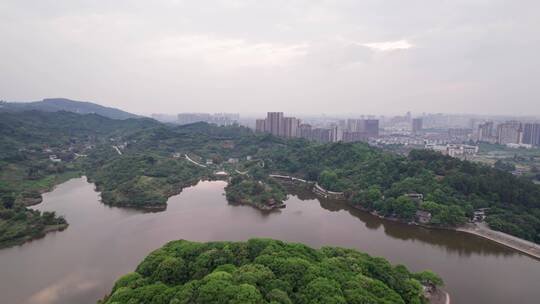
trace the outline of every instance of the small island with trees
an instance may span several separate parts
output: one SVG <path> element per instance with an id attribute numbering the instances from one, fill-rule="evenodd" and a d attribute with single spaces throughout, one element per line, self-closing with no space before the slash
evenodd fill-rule
<path id="1" fill-rule="evenodd" d="M 238 203 L 250 205 L 262 210 L 269 210 L 286 207 L 283 203 L 287 196 L 286 190 L 278 183 L 271 179 L 259 180 L 243 175 L 236 175 L 230 179 L 225 189 L 226 197 L 229 202 L 234 203 Z"/>
<path id="2" fill-rule="evenodd" d="M 221 242 L 199 243 L 181 240 L 171 242 L 147 256 L 132 273 L 126 274 L 117 280 L 110 294 L 100 301 L 99 304 L 130 303 L 150 303 L 163 304 L 192 303 L 196 304 L 211 303 L 250 304 L 270 303 L 275 304 L 323 304 L 370 303 L 391 304 L 408 303 L 415 304 L 430 303 L 424 290 L 434 290 L 443 284 L 443 280 L 431 271 L 412 273 L 403 265 L 393 266 L 385 259 L 368 255 L 355 250 L 335 247 L 324 247 L 318 250 L 299 243 L 286 243 L 281 241 L 266 239 L 252 239 L 246 242 Z"/>

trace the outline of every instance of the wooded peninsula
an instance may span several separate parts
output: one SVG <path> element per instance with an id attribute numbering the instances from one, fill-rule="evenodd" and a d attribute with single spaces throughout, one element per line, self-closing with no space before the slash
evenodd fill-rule
<path id="1" fill-rule="evenodd" d="M 34 212 L 26 206 L 40 201 L 41 194 L 72 176 L 86 175 L 101 193 L 103 203 L 115 206 L 164 210 L 168 198 L 202 179 L 226 178 L 230 183 L 225 192 L 231 202 L 250 204 L 263 210 L 281 206 L 287 195 L 283 187 L 268 176 L 272 174 L 281 174 L 315 182 L 328 191 L 342 193 L 345 200 L 353 206 L 407 222 L 418 221 L 418 215 L 425 215 L 422 220 L 428 225 L 450 227 L 462 225 L 474 217 L 474 210 L 486 210 L 486 221 L 492 229 L 502 231 L 540 244 L 540 186 L 501 170 L 445 156 L 432 151 L 414 150 L 406 157 L 360 143 L 338 143 L 322 144 L 299 139 L 285 139 L 266 134 L 256 134 L 247 128 L 236 126 L 220 127 L 203 123 L 181 126 L 167 125 L 150 119 L 136 118 L 117 120 L 93 114 L 80 115 L 76 113 L 27 111 L 15 113 L 0 113 L 0 245 L 9 246 L 40 235 L 52 227 L 65 228 L 65 220 L 53 214 Z"/>

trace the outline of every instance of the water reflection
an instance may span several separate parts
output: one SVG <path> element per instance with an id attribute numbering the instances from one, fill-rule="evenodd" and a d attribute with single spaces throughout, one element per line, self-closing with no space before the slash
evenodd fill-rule
<path id="1" fill-rule="evenodd" d="M 385 234 L 393 238 L 408 241 L 418 241 L 438 246 L 445 249 L 447 253 L 452 254 L 456 253 L 462 256 L 466 257 L 472 254 L 509 256 L 515 254 L 515 250 L 502 246 L 491 241 L 461 232 L 444 230 L 437 230 L 414 226 L 380 218 L 366 212 L 357 209 L 344 202 L 321 198 L 309 191 L 288 186 L 286 187 L 289 194 L 302 201 L 317 200 L 322 208 L 331 212 L 335 212 L 346 211 L 352 216 L 359 219 L 369 230 L 377 230 L 382 228 Z"/>

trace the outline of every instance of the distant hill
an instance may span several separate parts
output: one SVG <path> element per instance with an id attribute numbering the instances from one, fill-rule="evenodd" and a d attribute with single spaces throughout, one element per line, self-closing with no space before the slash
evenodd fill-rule
<path id="1" fill-rule="evenodd" d="M 124 119 L 122 120 L 109 118 L 95 114 L 78 114 L 71 112 L 64 111 L 52 112 L 31 110 L 27 111 L 0 112 L 0 164 L 3 157 L 26 145 L 62 145 L 73 139 L 85 140 L 89 137 L 101 137 L 105 138 L 119 136 L 127 136 L 132 133 L 143 132 L 149 129 L 158 128 L 163 126 L 163 124 L 149 118 Z"/>
<path id="2" fill-rule="evenodd" d="M 114 108 L 107 107 L 89 102 L 77 101 L 61 98 L 55 98 L 53 99 L 45 99 L 41 101 L 29 102 L 0 102 L 0 112 L 16 112 L 34 110 L 48 112 L 56 112 L 63 111 L 72 112 L 80 114 L 95 114 L 114 119 L 119 119 L 138 118 L 140 116 Z"/>

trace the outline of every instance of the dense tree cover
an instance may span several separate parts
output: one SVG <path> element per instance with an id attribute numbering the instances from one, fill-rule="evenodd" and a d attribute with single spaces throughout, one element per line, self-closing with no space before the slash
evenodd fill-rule
<path id="1" fill-rule="evenodd" d="M 344 188 L 343 181 L 339 179 L 337 174 L 335 171 L 328 169 L 324 169 L 320 174 L 318 179 L 318 183 L 325 189 L 331 191 L 343 191 Z"/>
<path id="2" fill-rule="evenodd" d="M 280 184 L 273 180 L 266 178 L 258 179 L 245 175 L 237 175 L 232 177 L 225 189 L 226 197 L 229 202 L 241 203 L 251 205 L 263 209 L 277 208 L 281 206 L 287 195 L 286 191 Z"/>
<path id="3" fill-rule="evenodd" d="M 510 173 L 465 161 L 458 160 L 432 152 L 424 151 L 413 151 L 409 157 L 412 162 L 428 169 L 445 178 L 440 181 L 443 190 L 446 188 L 452 190 L 434 192 L 427 198 L 433 201 L 441 202 L 456 201 L 453 205 L 461 207 L 461 211 L 469 216 L 473 209 L 489 207 L 487 221 L 491 228 L 512 234 L 535 242 L 540 243 L 540 187 L 525 179 L 515 177 Z M 454 214 L 459 211 L 455 210 Z"/>
<path id="4" fill-rule="evenodd" d="M 73 166 L 41 159 L 32 153 L 22 154 L 22 159 L 18 161 L 12 160 L 8 161 L 4 159 L 0 160 L 0 247 L 4 247 L 19 244 L 27 240 L 42 236 L 45 232 L 64 228 L 68 225 L 63 218 L 57 217 L 52 213 L 43 213 L 27 208 L 28 205 L 32 205 L 42 202 L 41 193 L 50 190 L 56 185 L 78 174 Z M 0 152 L 0 158 L 4 155 Z"/>
<path id="5" fill-rule="evenodd" d="M 487 221 L 493 229 L 509 233 L 531 241 L 540 242 L 540 187 L 527 180 L 518 178 L 507 172 L 442 155 L 436 152 L 423 150 L 414 150 L 406 157 L 393 154 L 370 147 L 363 143 L 340 143 L 321 145 L 298 140 L 290 142 L 284 147 L 266 149 L 260 153 L 268 165 L 269 169 L 314 180 L 334 191 L 344 191 L 350 203 L 369 210 L 375 210 L 381 215 L 400 218 L 407 221 L 413 220 L 416 211 L 423 210 L 432 213 L 431 224 L 438 225 L 455 226 L 465 223 L 472 215 L 474 210 L 480 208 L 489 208 Z M 403 196 L 410 193 L 418 193 L 424 196 L 424 202 L 415 201 Z"/>
<path id="6" fill-rule="evenodd" d="M 105 304 L 122 303 L 151 303 L 155 304 L 182 303 L 235 303 L 242 304 L 257 303 L 310 304 L 355 303 L 359 304 L 368 303 L 394 304 L 399 303 L 426 303 L 421 284 L 441 285 L 442 281 L 437 275 L 429 271 L 413 274 L 401 265 L 393 266 L 383 258 L 373 257 L 355 250 L 335 247 L 324 247 L 318 250 L 296 243 L 286 243 L 279 241 L 264 239 L 252 239 L 246 242 L 222 242 L 200 243 L 185 241 L 174 241 L 153 252 L 140 263 L 135 272 L 126 275 L 117 280 L 110 295 L 100 302 Z"/>
<path id="7" fill-rule="evenodd" d="M 540 242 L 540 186 L 501 170 L 452 158 L 430 151 L 413 150 L 407 157 L 370 147 L 364 143 L 341 143 L 321 144 L 299 139 L 288 140 L 265 134 L 255 134 L 246 128 L 235 126 L 221 127 L 200 123 L 184 126 L 170 126 L 146 119 L 113 120 L 94 115 L 78 115 L 71 113 L 51 113 L 29 112 L 10 115 L 0 114 L 1 129 L 0 148 L 2 152 L 0 181 L 6 180 L 4 172 L 14 165 L 26 173 L 16 181 L 34 182 L 49 178 L 67 167 L 87 175 L 98 187 L 105 203 L 128 206 L 164 208 L 167 198 L 201 178 L 212 177 L 213 171 L 226 169 L 230 174 L 237 169 L 246 170 L 253 182 L 235 184 L 228 190 L 230 199 L 242 198 L 241 192 L 245 190 L 267 200 L 268 191 L 260 192 L 256 182 L 265 182 L 270 173 L 279 173 L 316 181 L 328 190 L 344 192 L 348 201 L 359 208 L 377 211 L 380 215 L 413 221 L 418 210 L 431 212 L 431 225 L 455 226 L 465 223 L 476 208 L 489 208 L 487 221 L 491 227 L 536 242 Z M 91 146 L 82 152 L 88 156 L 72 160 L 68 158 L 61 164 L 52 164 L 42 151 L 45 145 L 60 153 L 68 147 L 74 151 Z M 201 161 L 212 160 L 215 165 L 205 168 L 192 164 L 182 157 L 188 153 Z M 405 195 L 414 193 L 423 194 L 423 201 L 410 199 Z M 239 164 L 227 163 L 231 158 L 240 160 Z M 120 156 L 112 146 L 122 146 Z"/>
<path id="8" fill-rule="evenodd" d="M 102 193 L 102 201 L 108 204 L 148 208 L 165 207 L 168 197 L 178 193 L 185 187 L 192 185 L 202 178 L 213 178 L 212 168 L 204 168 L 193 164 L 185 159 L 183 155 L 195 152 L 203 159 L 212 159 L 217 165 L 232 157 L 238 157 L 247 150 L 238 151 L 239 145 L 234 143 L 241 141 L 244 136 L 251 133 L 248 129 L 233 126 L 229 127 L 221 127 L 213 126 L 203 123 L 176 127 L 163 125 L 152 128 L 139 129 L 116 140 L 128 145 L 121 156 L 108 144 L 99 145 L 91 151 L 83 163 L 84 173 L 94 182 Z M 228 148 L 228 144 L 233 144 L 232 148 Z"/>
<path id="9" fill-rule="evenodd" d="M 94 153 L 100 153 L 98 148 L 83 165 L 84 170 L 91 181 L 95 182 L 98 190 L 102 192 L 101 196 L 103 202 L 112 205 L 151 208 L 165 208 L 167 198 L 180 192 L 183 188 L 194 184 L 208 172 L 182 159 L 165 158 L 158 155 L 138 154 L 116 155 L 110 158 L 101 166 L 94 165 L 93 161 L 100 159 L 93 157 Z"/>
<path id="10" fill-rule="evenodd" d="M 49 113 L 33 111 L 20 113 L 0 113 L 0 247 L 18 244 L 30 239 L 41 236 L 48 231 L 65 228 L 67 224 L 63 217 L 58 217 L 53 213 L 41 213 L 26 207 L 41 202 L 41 193 L 51 190 L 54 186 L 80 174 L 80 166 L 75 160 L 75 153 L 83 153 L 85 145 L 98 145 L 109 140 L 109 136 L 115 136 L 119 134 L 128 134 L 133 130 L 139 130 L 159 124 L 153 121 L 144 119 L 132 119 L 120 121 L 105 118 L 94 114 L 82 115 L 67 112 Z M 62 162 L 53 162 L 48 157 L 54 153 Z"/>
<path id="11" fill-rule="evenodd" d="M 48 230 L 56 230 L 65 228 L 68 225 L 64 218 L 56 216 L 55 212 L 42 212 L 26 208 L 22 205 L 17 203 L 15 197 L 11 194 L 4 193 L 0 197 L 0 248 L 18 244 L 30 239 L 36 238 L 42 236 Z"/>
<path id="12" fill-rule="evenodd" d="M 95 142 L 120 135 L 125 136 L 133 132 L 138 132 L 150 128 L 154 128 L 161 125 L 159 122 L 149 119 L 136 119 L 116 120 L 93 114 L 80 115 L 68 112 L 59 112 L 53 113 L 34 111 L 29 112 L 11 113 L 0 113 L 0 131 L 2 135 L 0 138 L 0 150 L 2 152 L 1 158 L 5 160 L 6 152 L 15 153 L 19 152 L 18 156 L 23 157 L 24 151 L 17 151 L 22 148 L 26 150 L 31 149 L 43 148 L 43 146 L 52 147 L 62 147 L 78 141 Z"/>
<path id="13" fill-rule="evenodd" d="M 494 168 L 498 169 L 499 170 L 510 172 L 514 171 L 516 169 L 515 165 L 499 160 L 497 160 L 494 164 Z"/>
<path id="14" fill-rule="evenodd" d="M 59 229 L 65 228 L 67 224 L 63 218 L 55 216 L 54 213 L 43 213 L 27 208 L 28 205 L 36 204 L 41 202 L 41 192 L 49 190 L 55 185 L 79 174 L 68 166 L 38 161 L 29 158 L 25 162 L 15 163 L 8 163 L 0 161 L 0 248 L 21 243 L 27 240 L 41 236 L 48 230 Z"/>

